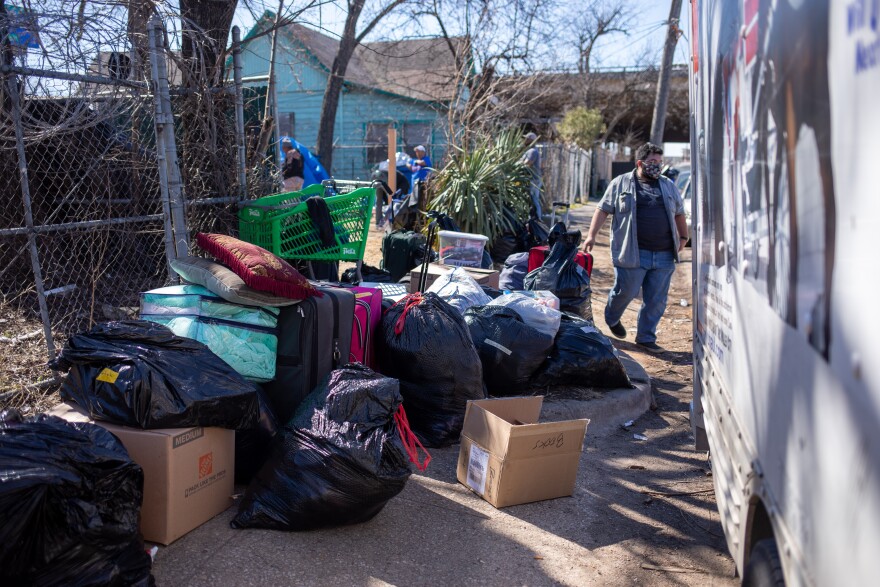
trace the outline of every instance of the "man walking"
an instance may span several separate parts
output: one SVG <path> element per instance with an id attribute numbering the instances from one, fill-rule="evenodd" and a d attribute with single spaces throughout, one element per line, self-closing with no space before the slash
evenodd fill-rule
<path id="1" fill-rule="evenodd" d="M 594 214 L 583 250 L 591 252 L 598 232 L 609 215 L 613 215 L 611 231 L 611 253 L 615 271 L 615 281 L 609 295 L 605 311 L 605 321 L 612 333 L 619 338 L 626 338 L 627 330 L 620 322 L 625 309 L 638 293 L 642 290 L 642 305 L 638 313 L 636 343 L 651 352 L 664 351 L 656 342 L 656 328 L 665 310 L 668 291 L 679 253 L 688 239 L 683 204 L 680 194 L 672 181 L 661 175 L 663 148 L 648 142 L 636 151 L 637 165 L 633 172 L 615 178 L 608 187 Z"/>

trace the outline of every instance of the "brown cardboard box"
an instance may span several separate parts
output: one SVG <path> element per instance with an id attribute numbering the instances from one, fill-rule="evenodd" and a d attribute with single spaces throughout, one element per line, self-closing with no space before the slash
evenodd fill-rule
<path id="1" fill-rule="evenodd" d="M 538 423 L 543 397 L 533 396 L 469 401 L 466 411 L 457 470 L 457 479 L 497 508 L 536 501 L 572 495 L 587 425 L 590 421 L 585 419 L 543 423 Z"/>
<path id="2" fill-rule="evenodd" d="M 479 284 L 495 288 L 499 288 L 499 281 L 500 275 L 498 271 L 491 269 L 485 269 L 469 267 L 460 267 L 464 270 Z M 457 267 L 433 263 L 429 263 L 427 271 L 427 276 L 425 289 L 429 288 L 434 281 L 440 276 L 449 272 Z M 410 277 L 409 292 L 414 293 L 418 291 L 419 281 L 421 274 L 421 264 L 411 271 Z"/>
<path id="3" fill-rule="evenodd" d="M 144 497 L 140 518 L 141 531 L 145 540 L 167 545 L 224 511 L 232 504 L 234 476 L 234 431 L 220 428 L 208 427 L 145 430 L 94 421 L 119 438 L 133 460 L 141 466 L 144 472 Z M 62 404 L 53 409 L 50 413 L 70 421 L 93 421 L 74 406 Z"/>

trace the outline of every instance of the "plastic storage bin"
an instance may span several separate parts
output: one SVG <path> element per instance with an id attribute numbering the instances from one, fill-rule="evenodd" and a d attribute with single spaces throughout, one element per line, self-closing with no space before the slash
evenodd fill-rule
<path id="1" fill-rule="evenodd" d="M 450 231 L 439 231 L 440 252 L 440 263 L 448 265 L 471 267 L 481 267 L 483 253 L 488 237 L 482 235 Z"/>

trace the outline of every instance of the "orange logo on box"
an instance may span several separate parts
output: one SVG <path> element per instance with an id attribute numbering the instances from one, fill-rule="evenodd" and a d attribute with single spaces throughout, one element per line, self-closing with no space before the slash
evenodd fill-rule
<path id="1" fill-rule="evenodd" d="M 213 453 L 207 453 L 199 458 L 199 480 L 213 473 Z"/>

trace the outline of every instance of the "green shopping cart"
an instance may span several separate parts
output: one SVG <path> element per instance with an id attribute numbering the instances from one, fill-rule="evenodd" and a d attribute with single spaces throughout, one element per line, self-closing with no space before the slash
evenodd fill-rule
<path id="1" fill-rule="evenodd" d="M 320 184 L 314 184 L 301 191 L 277 194 L 241 203 L 239 214 L 239 236 L 242 240 L 261 246 L 282 258 L 310 261 L 348 261 L 357 263 L 358 278 L 365 250 L 371 216 L 376 199 L 376 190 L 373 183 L 335 180 L 328 180 Z M 324 245 L 308 211 L 306 200 L 314 196 L 323 196 L 332 220 L 335 244 L 331 246 Z"/>

